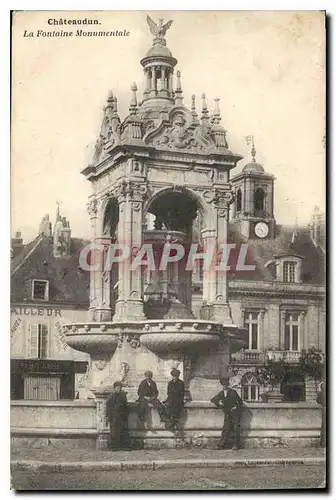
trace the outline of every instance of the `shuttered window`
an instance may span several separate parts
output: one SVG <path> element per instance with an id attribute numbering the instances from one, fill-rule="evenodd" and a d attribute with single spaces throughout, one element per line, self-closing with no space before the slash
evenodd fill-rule
<path id="1" fill-rule="evenodd" d="M 29 329 L 28 352 L 28 357 L 33 358 L 44 359 L 48 357 L 48 330 L 47 325 L 43 324 L 32 324 Z"/>

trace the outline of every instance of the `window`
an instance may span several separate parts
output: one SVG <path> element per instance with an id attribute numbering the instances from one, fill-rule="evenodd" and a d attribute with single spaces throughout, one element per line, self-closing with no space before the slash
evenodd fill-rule
<path id="1" fill-rule="evenodd" d="M 285 321 L 285 334 L 284 349 L 287 351 L 299 351 L 299 314 L 286 314 Z"/>
<path id="2" fill-rule="evenodd" d="M 283 263 L 283 281 L 289 283 L 294 283 L 295 281 L 295 262 L 287 261 Z"/>
<path id="3" fill-rule="evenodd" d="M 32 287 L 32 298 L 38 300 L 48 300 L 49 298 L 49 282 L 45 280 L 33 280 Z"/>
<path id="4" fill-rule="evenodd" d="M 242 381 L 242 399 L 246 401 L 259 401 L 259 385 L 253 373 L 247 373 L 243 376 Z"/>
<path id="5" fill-rule="evenodd" d="M 265 194 L 263 189 L 261 188 L 257 188 L 254 193 L 254 207 L 255 211 L 263 211 L 264 209 L 264 202 Z"/>
<path id="6" fill-rule="evenodd" d="M 244 314 L 244 325 L 247 327 L 248 331 L 248 343 L 245 348 L 251 350 L 257 350 L 259 346 L 258 338 L 259 336 L 259 331 L 258 316 L 259 316 L 257 312 L 248 312 Z"/>
<path id="7" fill-rule="evenodd" d="M 48 330 L 47 325 L 43 324 L 34 324 L 30 326 L 29 332 L 28 349 L 28 357 L 33 358 L 44 359 L 48 357 Z"/>
<path id="8" fill-rule="evenodd" d="M 240 212 L 241 210 L 242 200 L 242 196 L 241 189 L 238 189 L 237 193 L 236 204 L 236 212 Z"/>

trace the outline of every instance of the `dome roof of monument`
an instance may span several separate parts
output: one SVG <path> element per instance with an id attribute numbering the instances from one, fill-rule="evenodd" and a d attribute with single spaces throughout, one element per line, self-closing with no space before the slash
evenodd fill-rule
<path id="1" fill-rule="evenodd" d="M 252 161 L 244 166 L 243 171 L 245 173 L 256 173 L 261 174 L 265 173 L 264 167 L 259 163 L 255 162 Z"/>
<path id="2" fill-rule="evenodd" d="M 147 53 L 145 57 L 172 57 L 172 53 L 171 52 L 166 46 L 160 45 L 153 45 Z"/>

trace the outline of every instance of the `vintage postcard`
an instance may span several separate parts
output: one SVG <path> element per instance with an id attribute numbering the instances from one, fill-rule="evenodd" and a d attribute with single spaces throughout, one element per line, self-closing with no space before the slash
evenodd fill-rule
<path id="1" fill-rule="evenodd" d="M 325 155 L 326 19 L 322 11 L 14 11 L 12 19 L 11 206 L 11 478 L 13 490 L 144 490 L 148 491 L 326 489 L 325 264 Z"/>

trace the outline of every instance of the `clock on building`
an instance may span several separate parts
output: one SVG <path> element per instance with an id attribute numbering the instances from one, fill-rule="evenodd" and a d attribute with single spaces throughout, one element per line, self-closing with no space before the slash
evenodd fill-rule
<path id="1" fill-rule="evenodd" d="M 259 238 L 263 238 L 267 237 L 268 233 L 269 233 L 269 229 L 268 225 L 264 222 L 259 222 L 255 225 L 254 230 L 254 231 L 257 237 Z"/>

